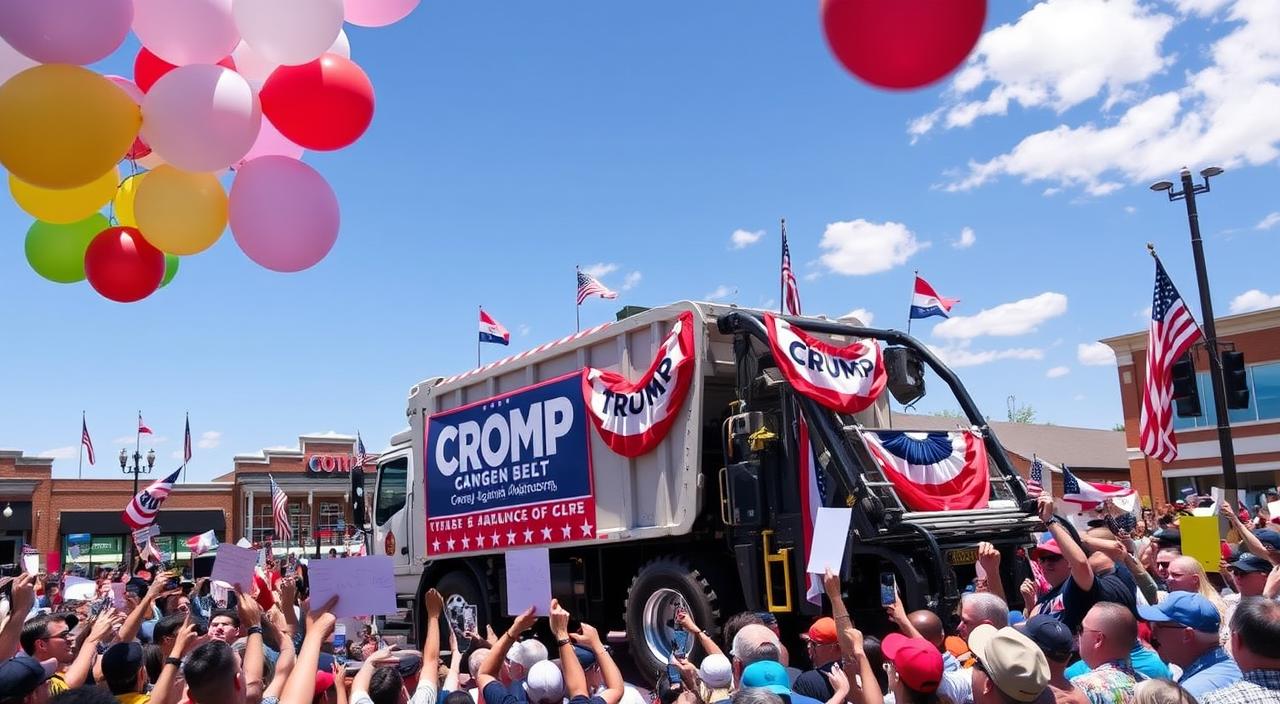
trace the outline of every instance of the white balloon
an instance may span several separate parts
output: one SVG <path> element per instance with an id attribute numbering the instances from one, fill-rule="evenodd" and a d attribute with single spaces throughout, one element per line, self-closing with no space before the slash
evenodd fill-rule
<path id="1" fill-rule="evenodd" d="M 135 0 L 133 29 L 144 47 L 163 60 L 178 66 L 199 63 L 214 64 L 230 54 L 240 39 L 232 12 L 232 0 Z"/>
<path id="2" fill-rule="evenodd" d="M 268 60 L 256 52 L 242 39 L 232 53 L 232 57 L 237 71 L 257 88 L 262 83 L 279 64 Z"/>
<path id="3" fill-rule="evenodd" d="M 261 57 L 281 65 L 298 65 L 307 63 L 319 57 L 335 42 L 343 22 L 344 9 L 342 0 L 233 0 L 233 11 L 237 27 L 245 42 Z"/>
<path id="4" fill-rule="evenodd" d="M 197 172 L 212 172 L 224 169 L 240 161 L 253 145 L 259 133 L 262 116 L 258 96 L 246 79 L 230 69 L 215 65 L 201 64 L 179 67 L 162 76 L 147 93 L 142 106 L 143 120 L 142 137 L 164 161 L 180 169 Z"/>
<path id="5" fill-rule="evenodd" d="M 36 61 L 32 60 L 11 47 L 4 39 L 0 37 L 0 85 L 5 82 L 14 75 L 22 71 L 37 65 Z"/>
<path id="6" fill-rule="evenodd" d="M 337 38 L 325 53 L 331 53 L 336 54 L 348 59 L 351 59 L 351 49 L 349 39 L 344 30 L 340 30 Z"/>

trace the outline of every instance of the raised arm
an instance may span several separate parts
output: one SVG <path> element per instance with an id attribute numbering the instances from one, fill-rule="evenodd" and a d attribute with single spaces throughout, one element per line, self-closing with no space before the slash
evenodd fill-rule
<path id="1" fill-rule="evenodd" d="M 152 607 L 157 598 L 167 594 L 164 590 L 165 583 L 174 575 L 170 572 L 161 572 L 153 581 L 146 592 L 125 620 L 117 636 L 120 643 L 135 640 L 142 623 L 152 614 Z"/>
<path id="2" fill-rule="evenodd" d="M 284 693 L 280 700 L 281 704 L 311 704 L 314 695 L 315 673 L 318 669 L 319 655 L 322 647 L 334 627 L 336 620 L 332 612 L 338 601 L 338 597 L 334 596 L 314 611 L 307 609 L 308 614 L 304 640 L 297 657 L 294 668 L 285 686 Z M 304 608 L 309 606 L 308 599 L 304 604 Z"/>
<path id="3" fill-rule="evenodd" d="M 676 619 L 680 626 L 690 633 L 696 641 L 696 644 L 702 647 L 705 655 L 719 654 L 723 654 L 719 645 L 704 630 L 700 629 L 690 614 L 687 610 L 681 610 L 677 615 Z"/>
<path id="4" fill-rule="evenodd" d="M 432 588 L 424 596 L 424 604 L 427 616 L 426 625 L 426 637 L 422 652 L 424 673 L 438 673 L 439 667 L 440 643 L 439 623 L 441 614 L 443 610 L 443 599 L 441 595 L 436 589 Z"/>
<path id="5" fill-rule="evenodd" d="M 581 633 L 570 636 L 576 643 L 590 648 L 595 655 L 602 674 L 606 690 L 599 695 L 607 704 L 619 704 L 625 692 L 625 682 L 618 666 L 604 645 L 596 628 L 586 623 L 580 623 Z M 575 655 L 572 659 L 577 663 L 577 659 Z"/>
<path id="6" fill-rule="evenodd" d="M 279 642 L 279 655 L 275 664 L 274 675 L 272 681 L 264 693 L 264 698 L 271 697 L 279 698 L 283 692 L 286 683 L 295 666 L 296 656 L 293 642 L 285 615 L 280 610 L 272 609 L 268 614 L 266 622 Z M 287 604 L 288 610 L 292 611 L 292 604 Z"/>
<path id="7" fill-rule="evenodd" d="M 1071 570 L 1071 578 L 1082 591 L 1091 591 L 1094 581 L 1094 573 L 1082 548 L 1072 536 L 1065 526 L 1055 519 L 1053 498 L 1046 494 L 1038 498 L 1038 511 L 1040 519 L 1045 523 L 1060 549 Z"/>
<path id="8" fill-rule="evenodd" d="M 89 633 L 71 665 L 63 676 L 68 688 L 73 689 L 84 685 L 95 662 L 97 653 L 96 646 L 110 635 L 114 628 L 118 627 L 124 621 L 123 616 L 112 609 L 99 614 L 89 629 Z"/>
<path id="9" fill-rule="evenodd" d="M 574 651 L 573 641 L 569 636 L 568 629 L 569 613 L 553 598 L 549 620 L 550 629 L 558 647 L 561 668 L 564 674 L 565 691 L 568 698 L 589 695 L 585 673 Z"/>
<path id="10" fill-rule="evenodd" d="M 828 567 L 823 576 L 823 587 L 832 608 L 832 617 L 836 624 L 838 642 L 843 657 L 847 659 L 851 658 L 854 652 L 853 625 L 851 617 L 843 600 L 841 578 Z"/>
<path id="11" fill-rule="evenodd" d="M 182 675 L 178 662 L 200 645 L 210 640 L 209 635 L 201 636 L 197 635 L 195 626 L 189 613 L 176 635 L 171 657 L 167 659 L 151 692 L 151 701 L 157 704 L 176 704 L 181 700 L 184 689 L 181 681 Z"/>
<path id="12" fill-rule="evenodd" d="M 20 635 L 27 616 L 36 602 L 34 583 L 37 576 L 23 573 L 14 578 L 11 584 L 11 603 L 10 611 L 3 625 L 0 629 L 0 660 L 6 660 L 16 654 L 20 645 Z"/>
<path id="13" fill-rule="evenodd" d="M 483 662 L 476 677 L 478 689 L 481 693 L 487 685 L 497 680 L 500 669 L 510 648 L 516 641 L 521 633 L 531 627 L 537 620 L 534 607 L 530 607 L 516 619 L 511 628 L 498 638 Z"/>
<path id="14" fill-rule="evenodd" d="M 1001 555 L 991 542 L 979 542 L 977 547 L 978 553 L 978 564 L 981 565 L 986 575 L 984 590 L 998 597 L 1008 605 L 1008 602 L 1000 572 Z"/>
<path id="15" fill-rule="evenodd" d="M 462 655 L 454 630 L 450 628 L 449 634 L 450 644 L 450 662 L 447 674 L 443 683 L 442 691 L 447 692 L 457 691 L 460 674 Z"/>
<path id="16" fill-rule="evenodd" d="M 369 689 L 373 674 L 378 668 L 396 661 L 392 652 L 394 648 L 389 646 L 376 651 L 365 660 L 353 680 L 350 694 L 352 700 L 358 700 L 362 697 L 369 697 Z M 424 677 L 429 673 L 424 669 Z"/>
<path id="17" fill-rule="evenodd" d="M 250 704 L 255 704 L 262 699 L 264 688 L 264 678 L 265 658 L 262 627 L 261 623 L 262 609 L 256 598 L 244 590 L 243 586 L 238 586 L 237 606 L 241 627 L 245 629 L 246 646 L 242 660 L 243 674 L 246 687 L 246 701 Z"/>

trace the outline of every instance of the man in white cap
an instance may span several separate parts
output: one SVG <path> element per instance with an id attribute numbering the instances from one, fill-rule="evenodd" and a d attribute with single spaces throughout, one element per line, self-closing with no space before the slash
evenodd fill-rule
<path id="1" fill-rule="evenodd" d="M 1049 667 L 1043 652 L 1034 642 L 1012 627 L 996 628 L 988 624 L 976 626 L 968 635 L 968 645 L 977 662 L 971 671 L 974 704 L 1027 704 L 1039 701 L 1043 697 L 1048 699 Z"/>

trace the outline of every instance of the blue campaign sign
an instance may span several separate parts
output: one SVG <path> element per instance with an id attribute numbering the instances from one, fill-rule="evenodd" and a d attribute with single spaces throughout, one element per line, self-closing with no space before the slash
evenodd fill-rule
<path id="1" fill-rule="evenodd" d="M 582 391 L 582 372 L 575 373 L 429 417 L 427 425 L 425 451 L 428 520 L 592 496 L 588 421 Z"/>
<path id="2" fill-rule="evenodd" d="M 75 533 L 67 535 L 67 540 L 68 544 L 88 544 L 91 540 L 91 534 L 87 533 Z"/>

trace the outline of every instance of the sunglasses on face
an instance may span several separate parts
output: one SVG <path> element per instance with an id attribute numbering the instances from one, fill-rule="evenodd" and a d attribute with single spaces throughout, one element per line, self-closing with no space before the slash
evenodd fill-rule
<path id="1" fill-rule="evenodd" d="M 1059 555 L 1049 554 L 1042 554 L 1037 556 L 1037 561 L 1041 563 L 1055 563 L 1063 559 L 1063 557 Z"/>

